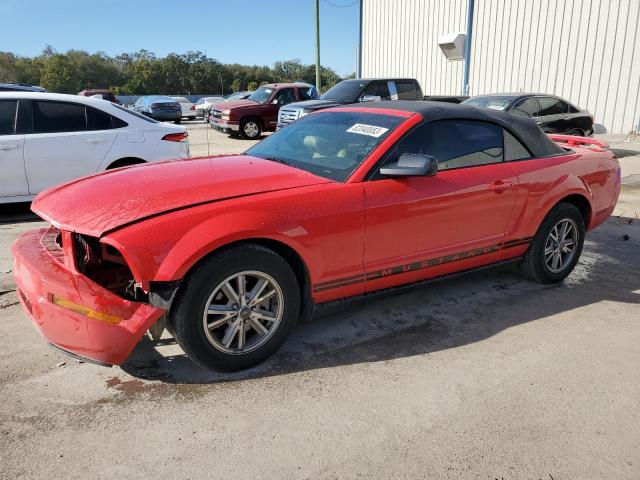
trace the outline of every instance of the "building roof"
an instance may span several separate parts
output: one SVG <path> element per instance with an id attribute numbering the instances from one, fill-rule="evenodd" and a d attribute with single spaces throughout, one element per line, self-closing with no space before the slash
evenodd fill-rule
<path id="1" fill-rule="evenodd" d="M 400 110 L 420 114 L 427 122 L 450 119 L 460 119 L 486 121 L 500 125 L 521 141 L 534 156 L 538 157 L 556 155 L 564 151 L 544 133 L 532 119 L 513 115 L 507 112 L 444 102 L 422 101 L 382 101 L 380 102 L 368 102 L 349 105 L 348 107 L 361 108 L 371 108 Z"/>

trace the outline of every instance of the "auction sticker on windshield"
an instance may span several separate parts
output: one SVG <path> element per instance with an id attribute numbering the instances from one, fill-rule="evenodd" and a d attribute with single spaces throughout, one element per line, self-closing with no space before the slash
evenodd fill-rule
<path id="1" fill-rule="evenodd" d="M 379 137 L 389 130 L 388 128 L 379 127 L 370 125 L 363 124 L 355 124 L 348 129 L 347 128 L 347 132 L 354 133 L 362 135 L 366 135 L 374 137 Z"/>

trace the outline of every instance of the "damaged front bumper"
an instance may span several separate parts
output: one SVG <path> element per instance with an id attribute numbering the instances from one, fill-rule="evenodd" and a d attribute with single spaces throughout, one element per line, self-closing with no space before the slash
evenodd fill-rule
<path id="1" fill-rule="evenodd" d="M 29 232 L 21 236 L 12 247 L 14 258 L 14 274 L 21 303 L 39 331 L 47 341 L 57 348 L 81 358 L 102 364 L 120 364 L 126 359 L 145 332 L 167 311 L 163 308 L 125 299 L 101 286 L 79 273 L 71 266 L 56 238 L 59 234 L 58 229 L 48 228 Z"/>

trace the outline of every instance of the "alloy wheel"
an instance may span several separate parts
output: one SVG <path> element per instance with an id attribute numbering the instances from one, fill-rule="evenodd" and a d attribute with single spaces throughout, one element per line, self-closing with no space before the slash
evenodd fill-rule
<path id="1" fill-rule="evenodd" d="M 244 354 L 259 348 L 271 338 L 279 326 L 284 310 L 284 297 L 280 286 L 274 278 L 264 272 L 256 271 L 242 271 L 228 277 L 217 285 L 208 299 L 203 314 L 203 324 L 205 335 L 214 348 L 228 354 Z"/>
<path id="2" fill-rule="evenodd" d="M 248 121 L 244 126 L 244 132 L 248 137 L 253 138 L 257 136 L 259 132 L 259 130 L 258 126 L 255 122 L 251 121 Z"/>
<path id="3" fill-rule="evenodd" d="M 573 260 L 578 244 L 578 227 L 572 219 L 566 218 L 559 221 L 552 229 L 547 238 L 544 251 L 545 263 L 547 267 L 551 272 L 556 273 L 562 272 Z"/>

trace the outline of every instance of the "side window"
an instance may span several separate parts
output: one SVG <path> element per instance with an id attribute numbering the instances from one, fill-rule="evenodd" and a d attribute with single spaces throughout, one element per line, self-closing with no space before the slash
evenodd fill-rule
<path id="1" fill-rule="evenodd" d="M 531 158 L 531 156 L 529 152 L 523 144 L 507 131 L 503 129 L 504 143 L 504 155 L 506 161 L 517 160 Z"/>
<path id="2" fill-rule="evenodd" d="M 565 113 L 579 113 L 579 110 L 570 104 L 566 102 L 562 101 L 560 101 L 560 103 L 562 107 L 562 112 Z"/>
<path id="3" fill-rule="evenodd" d="M 15 130 L 16 117 L 17 105 L 18 102 L 14 100 L 2 100 L 0 103 L 0 135 L 10 135 L 14 134 Z"/>
<path id="4" fill-rule="evenodd" d="M 317 96 L 315 92 L 315 87 L 311 87 L 307 88 L 299 88 L 299 93 L 300 99 L 301 101 L 314 99 L 318 97 Z"/>
<path id="5" fill-rule="evenodd" d="M 498 163 L 504 160 L 502 128 L 491 123 L 468 120 L 442 120 L 427 125 L 427 153 L 437 159 L 439 166 L 439 170 L 444 170 Z"/>
<path id="6" fill-rule="evenodd" d="M 87 105 L 87 130 L 104 130 L 118 128 L 122 128 L 129 125 L 126 122 L 105 112 Z"/>
<path id="7" fill-rule="evenodd" d="M 414 82 L 410 81 L 395 81 L 397 91 L 399 100 L 422 100 L 418 94 Z"/>
<path id="8" fill-rule="evenodd" d="M 427 154 L 427 146 L 426 142 L 427 136 L 427 127 L 423 122 L 405 135 L 386 155 L 383 160 L 376 169 L 374 174 L 371 176 L 371 180 L 377 180 L 386 178 L 379 173 L 379 169 L 384 165 L 395 162 L 399 160 L 400 155 L 407 153 L 418 154 Z"/>
<path id="9" fill-rule="evenodd" d="M 388 81 L 387 84 L 390 94 L 390 100 L 398 100 L 398 93 L 396 87 L 396 85 L 394 81 Z"/>
<path id="10" fill-rule="evenodd" d="M 570 104 L 567 104 L 567 110 L 565 110 L 569 113 L 579 113 L 580 111 L 579 109 Z"/>
<path id="11" fill-rule="evenodd" d="M 43 101 L 33 101 L 34 127 L 34 133 L 44 133 L 67 132 L 85 131 L 86 127 L 85 110 L 84 105 L 70 103 Z"/>
<path id="12" fill-rule="evenodd" d="M 294 89 L 290 88 L 286 88 L 279 91 L 276 96 L 277 101 L 277 105 L 285 105 L 296 101 Z"/>
<path id="13" fill-rule="evenodd" d="M 381 100 L 390 100 L 391 98 L 388 86 L 386 82 L 371 82 L 365 89 L 361 96 L 361 97 L 368 96 L 375 96 L 380 97 Z"/>
<path id="14" fill-rule="evenodd" d="M 521 116 L 530 117 L 534 117 L 538 116 L 539 108 L 538 98 L 528 98 L 521 102 L 510 110 L 510 113 Z"/>
<path id="15" fill-rule="evenodd" d="M 561 103 L 558 99 L 551 97 L 540 97 L 539 100 L 540 108 L 540 112 L 538 116 L 546 116 L 562 114 L 563 112 Z"/>
<path id="16" fill-rule="evenodd" d="M 105 130 L 113 128 L 112 117 L 108 114 L 104 112 L 91 107 L 87 107 L 87 130 Z"/>

